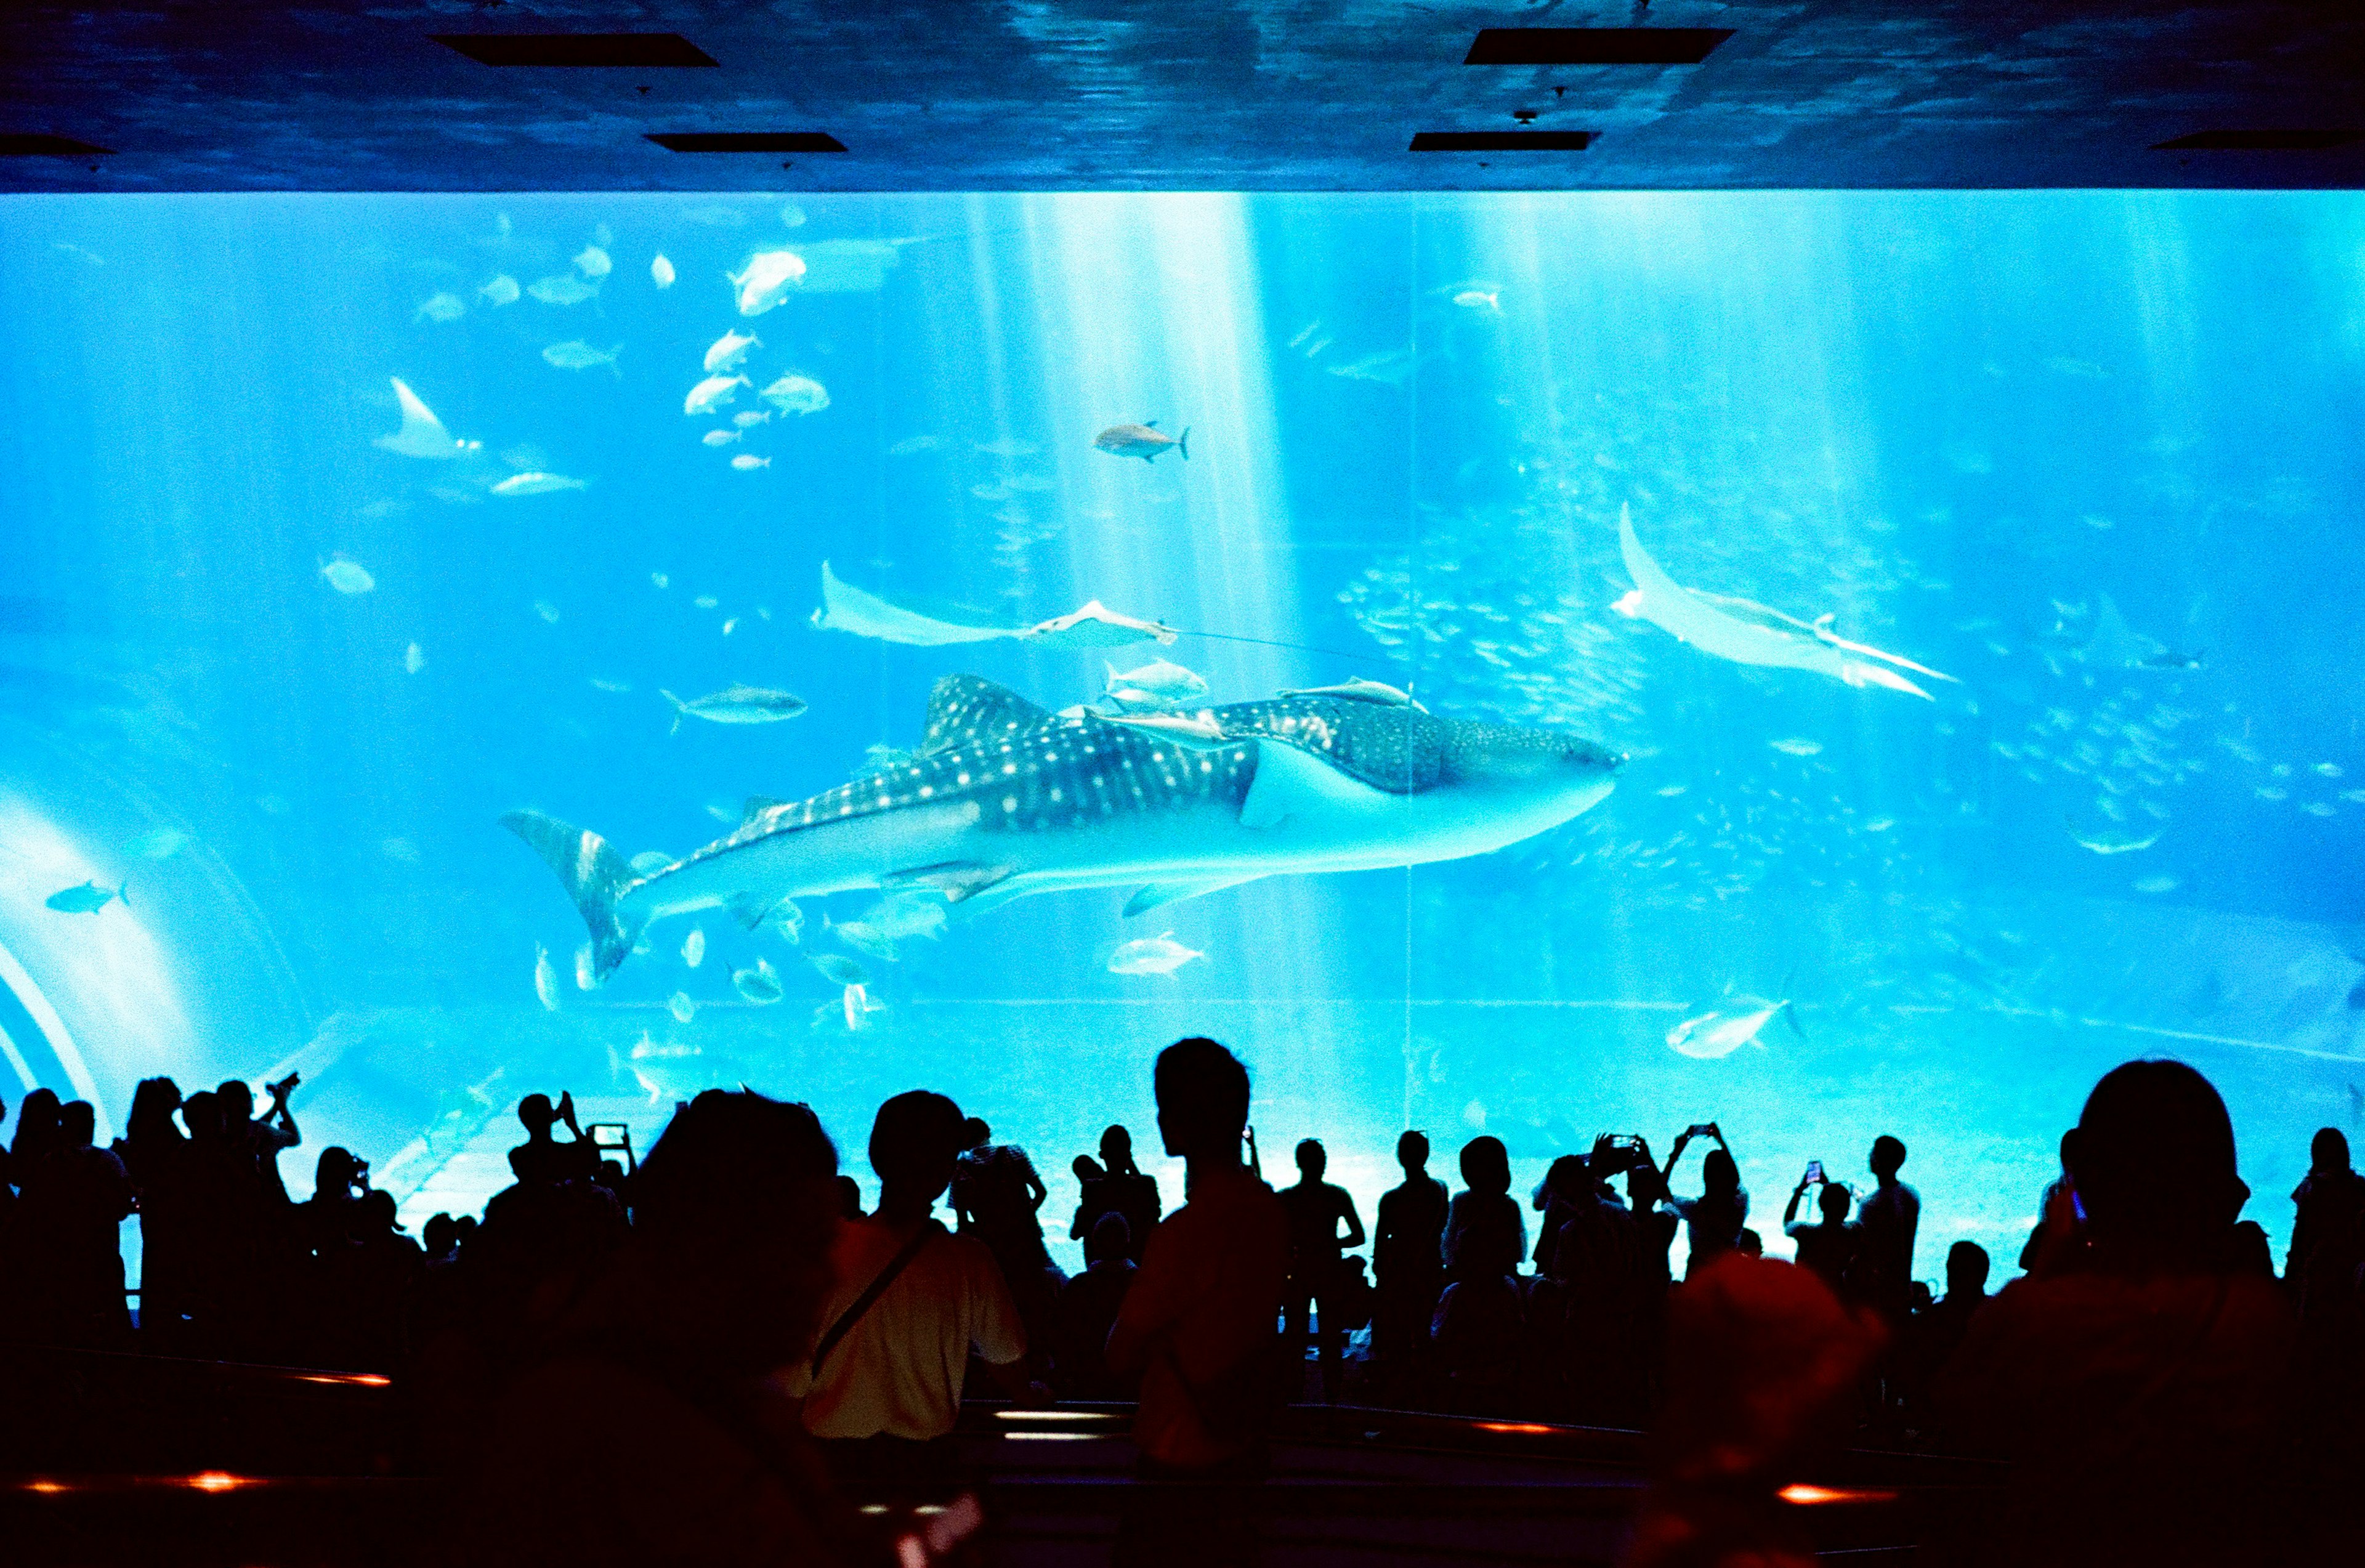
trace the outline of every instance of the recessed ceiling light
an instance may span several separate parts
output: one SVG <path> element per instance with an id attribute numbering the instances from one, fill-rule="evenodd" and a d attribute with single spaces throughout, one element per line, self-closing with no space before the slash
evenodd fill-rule
<path id="1" fill-rule="evenodd" d="M 0 156 L 50 156 L 73 158 L 112 155 L 110 150 L 62 136 L 24 133 L 0 133 Z"/>
<path id="2" fill-rule="evenodd" d="M 1469 65 L 1539 65 L 1698 64 L 1732 34 L 1732 29 L 1673 28 L 1497 28 L 1480 30 L 1464 62 Z"/>
<path id="3" fill-rule="evenodd" d="M 672 33 L 553 33 L 549 34 L 496 34 L 430 35 L 436 40 L 485 65 L 499 67 L 591 67 L 647 69 L 677 67 L 716 67 L 718 62 L 680 35 Z"/>
<path id="4" fill-rule="evenodd" d="M 818 132 L 710 132 L 706 133 L 652 133 L 646 139 L 677 152 L 824 153 L 847 151 L 833 135 Z"/>
<path id="5" fill-rule="evenodd" d="M 1414 135 L 1408 151 L 1586 151 L 1596 133 L 1589 131 L 1531 131 L 1425 132 Z"/>
<path id="6" fill-rule="evenodd" d="M 2270 151 L 2326 150 L 2365 140 L 2365 131 L 2351 129 L 2219 129 L 2198 132 L 2154 144 L 2154 151 L 2230 150 Z"/>

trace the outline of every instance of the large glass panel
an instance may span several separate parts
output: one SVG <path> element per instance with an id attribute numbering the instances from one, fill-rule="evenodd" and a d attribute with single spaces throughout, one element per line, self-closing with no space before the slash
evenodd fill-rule
<path id="1" fill-rule="evenodd" d="M 2312 1129 L 2365 1117 L 2358 932 L 2365 568 L 2349 538 L 2365 492 L 2365 206 L 2350 196 L 1898 196 L 12 198 L 1 218 L 0 1024 L 10 1077 L 89 1098 L 118 1132 L 136 1080 L 302 1076 L 296 1195 L 324 1144 L 360 1151 L 413 1225 L 501 1185 L 520 1094 L 562 1090 L 646 1147 L 678 1098 L 739 1081 L 815 1103 L 856 1171 L 875 1104 L 902 1088 L 941 1088 L 1035 1154 L 1055 1241 L 1076 1193 L 1067 1163 L 1115 1120 L 1154 1152 L 1149 1060 L 1180 1034 L 1214 1034 L 1251 1061 L 1267 1174 L 1313 1135 L 1369 1218 L 1399 1128 L 1505 1140 L 1521 1189 L 1596 1136 L 1722 1124 L 1777 1254 L 1779 1203 L 1810 1158 L 1863 1186 L 1873 1136 L 1902 1136 L 1924 1203 L 1921 1272 L 1961 1236 L 2013 1258 L 2085 1088 L 2130 1056 L 2184 1057 L 2227 1094 L 2259 1219 L 2281 1242 Z M 948 784 L 922 748 L 936 682 L 987 679 L 1066 721 L 1012 733 L 983 686 L 957 689 L 936 736 L 1012 782 Z M 607 935 L 593 948 L 568 888 L 502 818 L 523 811 Z M 1017 635 L 1095 601 L 1118 617 Z M 1377 683 L 1261 709 L 1276 691 Z"/>

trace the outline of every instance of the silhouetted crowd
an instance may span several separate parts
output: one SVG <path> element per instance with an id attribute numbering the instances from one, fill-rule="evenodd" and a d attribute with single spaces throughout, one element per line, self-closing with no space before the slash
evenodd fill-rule
<path id="1" fill-rule="evenodd" d="M 363 1162 L 342 1148 L 320 1152 L 313 1196 L 292 1204 L 277 1159 L 300 1142 L 287 1081 L 183 1094 L 165 1078 L 140 1084 L 123 1138 L 97 1148 L 91 1106 L 29 1093 L 0 1161 L 0 1329 L 16 1341 L 403 1373 L 433 1467 L 473 1478 L 489 1498 L 541 1500 L 504 1560 L 560 1562 L 774 1556 L 835 1563 L 933 1556 L 970 1528 L 958 1509 L 896 1540 L 838 1500 L 837 1484 L 951 1493 L 959 1480 L 953 1431 L 963 1395 L 1133 1401 L 1139 1461 L 1148 1475 L 1253 1479 L 1276 1410 L 1307 1397 L 1657 1429 L 1664 1455 L 1638 1539 L 1638 1561 L 1679 1562 L 1768 1546 L 1745 1479 L 1777 1477 L 1814 1432 L 2009 1459 L 1999 1561 L 2266 1562 L 2320 1490 L 2346 1485 L 2365 1456 L 2365 1189 L 2338 1130 L 2318 1132 L 2281 1275 L 2245 1204 L 2230 1121 L 2214 1087 L 2181 1063 L 2134 1061 L 2103 1077 L 2068 1132 L 2015 1282 L 1990 1296 L 1989 1255 L 1956 1242 L 1936 1296 L 1913 1277 L 1921 1205 L 1898 1137 L 1873 1140 L 1865 1197 L 1810 1163 L 1780 1216 L 1797 1263 L 1767 1262 L 1732 1150 L 1718 1123 L 1685 1128 L 1662 1161 L 1634 1135 L 1558 1159 L 1522 1204 L 1501 1141 L 1479 1136 L 1459 1149 L 1460 1192 L 1429 1174 L 1429 1140 L 1408 1130 L 1370 1233 L 1313 1138 L 1295 1147 L 1294 1183 L 1268 1185 L 1248 1122 L 1249 1073 L 1220 1044 L 1190 1038 L 1161 1052 L 1153 1070 L 1161 1145 L 1187 1171 L 1173 1209 L 1118 1126 L 1074 1162 L 1082 1271 L 1055 1266 L 1040 1222 L 1049 1193 L 1029 1156 L 940 1093 L 899 1093 L 877 1111 L 867 1150 L 880 1193 L 870 1214 L 812 1111 L 747 1092 L 710 1091 L 682 1106 L 644 1161 L 588 1137 L 569 1098 L 526 1097 L 508 1186 L 476 1220 L 437 1215 L 414 1243 Z M 1202 1506 L 1132 1524 L 1139 1560 L 1224 1561 L 1239 1518 Z M 128 1310 L 118 1226 L 136 1211 L 144 1240 L 138 1327 Z M 1670 1261 L 1679 1228 L 1688 1243 L 1681 1286 Z M 1676 1191 L 1696 1148 L 1698 1193 Z"/>

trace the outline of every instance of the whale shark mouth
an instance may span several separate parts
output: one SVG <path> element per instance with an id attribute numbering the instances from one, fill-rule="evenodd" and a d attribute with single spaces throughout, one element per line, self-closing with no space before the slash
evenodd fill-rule
<path id="1" fill-rule="evenodd" d="M 1483 855 L 1559 825 L 1608 794 L 1623 757 L 1567 735 L 1440 718 L 1410 704 L 1362 696 L 1290 695 L 1205 710 L 1220 743 L 1185 745 L 1092 714 L 1055 715 L 991 680 L 951 675 L 933 689 L 922 746 L 910 758 L 798 802 L 754 799 L 737 830 L 686 857 L 640 876 L 600 834 L 534 811 L 513 812 L 500 819 L 554 869 L 591 934 L 594 977 L 603 980 L 629 955 L 650 919 L 723 906 L 752 930 L 787 900 L 867 889 L 926 890 L 976 910 L 1040 892 L 1134 886 L 1127 915 L 1272 875 L 1374 869 Z"/>

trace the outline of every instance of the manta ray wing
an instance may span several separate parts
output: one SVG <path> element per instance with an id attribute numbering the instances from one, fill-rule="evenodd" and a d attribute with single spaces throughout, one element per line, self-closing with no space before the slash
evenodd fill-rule
<path id="1" fill-rule="evenodd" d="M 818 629 L 834 630 L 882 641 L 913 646 L 946 646 L 1010 638 L 1021 635 L 1017 630 L 969 625 L 931 617 L 904 608 L 836 578 L 828 562 L 823 563 L 823 608 L 815 612 L 813 623 Z"/>

